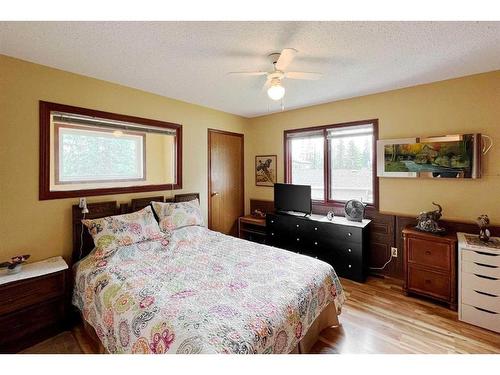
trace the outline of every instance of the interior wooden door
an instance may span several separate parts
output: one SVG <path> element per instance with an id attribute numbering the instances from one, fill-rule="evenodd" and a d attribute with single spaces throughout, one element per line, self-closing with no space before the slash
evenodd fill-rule
<path id="1" fill-rule="evenodd" d="M 209 228 L 226 234 L 237 235 L 237 219 L 244 214 L 244 136 L 241 134 L 209 129 L 208 134 L 208 208 Z"/>

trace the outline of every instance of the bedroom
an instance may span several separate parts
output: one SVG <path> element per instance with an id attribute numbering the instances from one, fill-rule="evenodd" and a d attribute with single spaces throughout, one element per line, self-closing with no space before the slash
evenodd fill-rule
<path id="1" fill-rule="evenodd" d="M 500 24 L 495 21 L 420 22 L 360 21 L 216 21 L 67 22 L 63 15 L 58 22 L 4 21 L 0 23 L 1 154 L 0 219 L 3 230 L 0 263 L 25 253 L 29 257 L 0 270 L 0 347 L 2 353 L 223 353 L 498 354 L 500 350 L 497 262 L 500 227 L 500 178 L 498 122 L 500 115 Z M 482 235 L 490 241 L 476 240 L 481 229 L 475 221 L 484 214 Z M 424 211 L 420 229 L 416 231 L 417 216 Z"/>

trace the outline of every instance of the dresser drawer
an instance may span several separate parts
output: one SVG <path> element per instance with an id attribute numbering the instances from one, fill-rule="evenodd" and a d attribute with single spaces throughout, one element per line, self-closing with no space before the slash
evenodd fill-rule
<path id="1" fill-rule="evenodd" d="M 485 276 L 479 276 L 476 274 L 474 274 L 463 272 L 462 271 L 461 280 L 462 292 L 466 289 L 470 289 L 475 290 L 486 293 L 496 295 L 500 295 L 500 279 L 493 278 L 489 278 Z"/>
<path id="2" fill-rule="evenodd" d="M 461 305 L 461 320 L 465 322 L 485 328 L 496 332 L 500 332 L 500 313 L 497 313 L 466 304 Z"/>
<path id="3" fill-rule="evenodd" d="M 487 277 L 500 279 L 500 266 L 494 266 L 486 265 L 481 263 L 473 262 L 463 261 L 461 267 L 462 272 L 480 275 L 481 276 L 487 276 Z"/>
<path id="4" fill-rule="evenodd" d="M 450 296 L 451 289 L 449 276 L 444 274 L 427 270 L 421 269 L 417 267 L 410 266 L 408 270 L 408 289 L 411 291 L 416 291 L 424 294 L 443 299 L 448 300 Z"/>
<path id="5" fill-rule="evenodd" d="M 408 261 L 410 262 L 441 269 L 446 271 L 450 270 L 451 264 L 451 250 L 449 245 L 445 243 L 433 242 L 416 238 L 409 238 Z"/>
<path id="6" fill-rule="evenodd" d="M 500 313 L 500 295 L 495 295 L 477 291 L 469 288 L 463 288 L 461 296 L 461 303 L 485 309 L 493 312 Z"/>
<path id="7" fill-rule="evenodd" d="M 41 277 L 33 278 L 7 284 L 0 286 L 0 316 L 50 299 L 64 294 L 65 286 L 65 281 L 64 272 L 58 272 Z"/>
<path id="8" fill-rule="evenodd" d="M 488 265 L 500 267 L 500 254 L 491 254 L 483 252 L 477 251 L 466 250 L 462 250 L 462 261 L 475 262 Z"/>

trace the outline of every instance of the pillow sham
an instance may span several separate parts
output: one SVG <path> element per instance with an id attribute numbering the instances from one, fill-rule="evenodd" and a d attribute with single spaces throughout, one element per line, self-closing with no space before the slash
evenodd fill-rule
<path id="1" fill-rule="evenodd" d="M 128 214 L 112 216 L 95 219 L 85 219 L 81 221 L 88 229 L 93 239 L 96 248 L 95 257 L 106 257 L 110 255 L 121 246 L 130 245 L 139 242 L 150 240 L 157 240 L 166 236 L 161 231 L 155 218 L 151 207 L 147 206 L 142 210 Z"/>
<path id="2" fill-rule="evenodd" d="M 168 203 L 156 202 L 151 202 L 153 208 L 159 219 L 159 224 L 161 231 L 166 232 L 188 226 L 204 226 L 204 221 L 202 216 L 198 199 L 185 202 Z"/>

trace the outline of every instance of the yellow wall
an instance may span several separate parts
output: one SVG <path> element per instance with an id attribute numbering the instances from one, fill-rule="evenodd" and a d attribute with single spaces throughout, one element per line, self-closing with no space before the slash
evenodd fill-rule
<path id="1" fill-rule="evenodd" d="M 0 55 L 0 260 L 22 253 L 32 254 L 32 259 L 37 260 L 56 255 L 64 255 L 67 259 L 71 253 L 71 206 L 77 203 L 77 199 L 38 200 L 38 101 L 42 100 L 183 124 L 183 192 L 199 192 L 202 208 L 206 216 L 207 194 L 207 128 L 216 128 L 242 133 L 247 120 L 241 117 L 167 98 L 103 81 L 82 76 Z M 89 197 L 89 202 L 115 200 L 128 203 L 132 197 L 150 196 L 158 193 L 151 192 L 132 195 L 128 194 L 113 196 Z M 170 192 L 160 192 L 166 196 Z"/>
<path id="2" fill-rule="evenodd" d="M 245 199 L 247 213 L 249 198 L 272 199 L 272 188 L 255 186 L 254 167 L 254 155 L 278 154 L 278 180 L 283 182 L 283 130 L 301 127 L 375 118 L 379 119 L 379 135 L 381 139 L 463 133 L 480 132 L 492 136 L 496 144 L 484 160 L 484 177 L 479 180 L 438 180 L 380 179 L 380 209 L 385 212 L 413 215 L 424 209 L 430 209 L 432 199 L 444 205 L 444 218 L 470 221 L 482 213 L 488 213 L 494 224 L 500 224 L 500 71 L 467 77 L 341 101 L 250 119 L 163 97 L 138 90 L 34 64 L 0 55 L 0 260 L 21 253 L 30 253 L 35 260 L 57 255 L 69 256 L 71 252 L 71 207 L 78 199 L 38 200 L 38 101 L 43 100 L 183 124 L 183 192 L 200 192 L 201 204 L 206 218 L 207 192 L 207 128 L 216 128 L 245 134 Z M 150 196 L 159 192 L 110 196 L 90 197 L 89 202 L 112 200 L 128 203 L 132 197 Z"/>
<path id="3" fill-rule="evenodd" d="M 380 178 L 380 211 L 414 216 L 423 210 L 434 209 L 431 202 L 436 201 L 443 205 L 445 218 L 472 222 L 480 213 L 488 214 L 492 223 L 500 224 L 500 71 L 487 73 L 345 100 L 249 119 L 246 136 L 246 198 L 272 199 L 273 188 L 255 186 L 253 159 L 255 155 L 278 154 L 278 181 L 283 182 L 283 130 L 295 128 L 377 118 L 379 119 L 379 139 L 384 139 L 464 133 L 483 133 L 492 137 L 496 144 L 484 158 L 483 178 L 476 180 L 437 180 Z"/>

